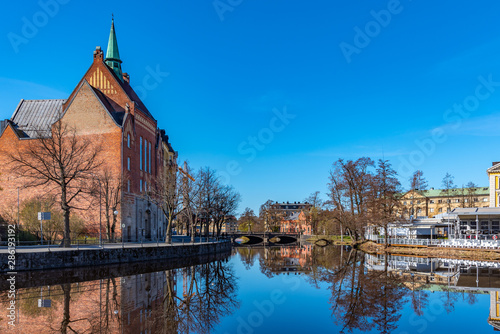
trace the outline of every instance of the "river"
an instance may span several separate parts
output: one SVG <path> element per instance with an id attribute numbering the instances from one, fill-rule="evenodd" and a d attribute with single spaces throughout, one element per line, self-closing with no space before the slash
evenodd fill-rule
<path id="1" fill-rule="evenodd" d="M 0 332 L 24 333 L 204 333 L 237 334 L 266 333 L 445 333 L 486 333 L 500 327 L 500 267 L 498 263 L 416 258 L 398 256 L 368 255 L 348 247 L 304 245 L 300 247 L 252 248 L 241 247 L 233 249 L 232 253 L 181 262 L 155 263 L 99 268 L 32 273 L 19 276 L 17 284 L 15 327 L 8 324 L 7 311 L 9 301 L 6 290 L 0 292 Z"/>

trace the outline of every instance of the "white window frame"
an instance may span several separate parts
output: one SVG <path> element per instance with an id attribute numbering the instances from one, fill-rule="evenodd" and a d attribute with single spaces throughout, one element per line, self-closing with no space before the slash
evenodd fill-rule
<path id="1" fill-rule="evenodd" d="M 142 137 L 140 137 L 140 170 L 142 170 L 142 156 L 143 142 Z"/>

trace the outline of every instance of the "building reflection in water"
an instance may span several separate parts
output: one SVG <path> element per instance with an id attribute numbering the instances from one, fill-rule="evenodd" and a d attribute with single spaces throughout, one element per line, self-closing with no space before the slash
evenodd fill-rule
<path id="1" fill-rule="evenodd" d="M 427 306 L 429 293 L 440 291 L 444 293 L 443 305 L 446 311 L 450 312 L 454 310 L 454 304 L 460 294 L 465 295 L 468 303 L 472 305 L 478 301 L 477 295 L 484 294 L 489 294 L 490 298 L 489 313 L 487 321 L 495 330 L 500 330 L 500 262 L 480 261 L 437 258 L 432 259 L 424 258 L 401 256 L 367 255 L 366 259 L 368 270 L 379 271 L 387 268 L 396 274 L 412 292 L 412 307 L 417 315 L 423 315 L 423 311 Z"/>
<path id="2" fill-rule="evenodd" d="M 231 314 L 238 307 L 237 294 L 237 284 L 232 267 L 226 259 L 184 268 L 138 274 L 119 278 L 110 278 L 78 283 L 66 283 L 58 285 L 18 289 L 16 327 L 13 332 L 5 320 L 0 321 L 0 332 L 27 333 L 186 333 L 210 333 L 223 317 Z M 0 294 L 0 308 L 6 309 L 9 302 L 7 292 L 3 290 Z"/>

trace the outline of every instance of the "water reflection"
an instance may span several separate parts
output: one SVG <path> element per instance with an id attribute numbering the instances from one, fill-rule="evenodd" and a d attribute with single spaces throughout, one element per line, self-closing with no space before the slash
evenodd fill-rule
<path id="1" fill-rule="evenodd" d="M 39 272 L 27 274 L 30 278 L 20 282 L 16 302 L 17 308 L 16 333 L 251 333 L 271 333 L 286 331 L 292 333 L 322 330 L 343 333 L 398 333 L 429 332 L 446 319 L 448 325 L 457 325 L 456 333 L 479 331 L 475 327 L 500 329 L 500 264 L 496 262 L 420 258 L 383 255 L 369 255 L 348 247 L 317 247 L 310 245 L 288 247 L 238 247 L 231 256 L 184 262 L 182 266 L 159 264 L 83 269 L 92 272 L 97 279 L 80 280 L 82 276 L 89 278 L 91 274 L 78 271 Z M 460 312 L 474 304 L 479 321 L 467 329 L 461 322 Z M 283 303 L 271 305 L 273 291 L 282 293 Z M 0 293 L 0 308 L 5 310 L 8 304 L 7 291 Z M 0 333 L 8 328 L 6 319 L 0 319 Z M 310 310 L 308 321 L 290 321 L 301 317 Z"/>
<path id="2" fill-rule="evenodd" d="M 226 259 L 182 268 L 99 280 L 22 289 L 18 290 L 16 329 L 18 333 L 210 333 L 220 322 L 222 318 L 229 315 L 238 307 L 236 278 L 231 264 Z M 6 309 L 8 303 L 7 292 L 2 292 L 0 296 L 0 308 Z M 8 328 L 6 321 L 2 319 L 0 328 L 2 332 Z"/>
<path id="3" fill-rule="evenodd" d="M 496 322 L 500 323 L 500 264 L 495 262 L 477 262 L 464 260 L 416 258 L 399 256 L 381 255 L 370 255 L 348 247 L 315 247 L 307 245 L 300 247 L 263 248 L 238 248 L 237 252 L 247 269 L 258 264 L 262 273 L 269 278 L 284 274 L 289 275 L 301 275 L 306 282 L 319 289 L 325 287 L 329 295 L 329 302 L 332 322 L 340 333 L 351 332 L 363 332 L 394 333 L 399 328 L 402 316 L 411 318 L 412 331 L 427 329 L 428 318 L 437 318 L 432 315 L 436 308 L 447 314 L 454 313 L 458 302 L 474 305 L 479 302 L 478 295 L 490 294 L 491 308 L 488 323 L 497 328 Z M 430 296 L 435 293 L 439 293 L 439 299 L 432 302 Z M 405 314 L 405 308 L 411 310 L 412 314 Z M 419 327 L 419 319 L 423 319 L 421 323 L 425 327 Z"/>

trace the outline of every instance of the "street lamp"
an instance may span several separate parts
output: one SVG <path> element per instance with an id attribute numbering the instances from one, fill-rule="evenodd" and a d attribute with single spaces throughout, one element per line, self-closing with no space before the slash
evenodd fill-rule
<path id="1" fill-rule="evenodd" d="M 99 178 L 93 173 L 92 172 L 88 172 L 99 182 L 99 244 L 101 248 L 102 246 L 102 237 L 101 233 L 102 229 L 101 209 L 102 197 L 101 182 Z"/>

